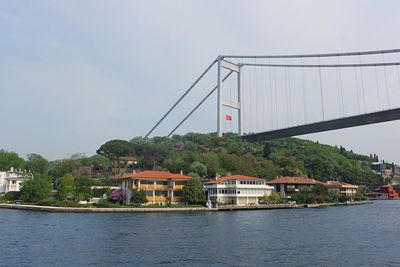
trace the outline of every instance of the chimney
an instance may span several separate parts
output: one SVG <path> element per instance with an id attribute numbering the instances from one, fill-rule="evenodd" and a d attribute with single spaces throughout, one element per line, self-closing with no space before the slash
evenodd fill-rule
<path id="1" fill-rule="evenodd" d="M 183 175 L 183 170 L 182 171 L 181 169 L 180 174 Z"/>

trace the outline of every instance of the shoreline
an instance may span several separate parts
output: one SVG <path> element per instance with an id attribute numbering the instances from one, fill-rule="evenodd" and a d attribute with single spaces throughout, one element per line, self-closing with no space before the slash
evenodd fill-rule
<path id="1" fill-rule="evenodd" d="M 84 208 L 64 207 L 44 206 L 34 205 L 12 204 L 1 203 L 0 208 L 9 209 L 33 211 L 44 212 L 67 213 L 151 213 L 174 212 L 208 212 L 231 211 L 254 210 L 260 210 L 264 209 L 268 210 L 277 209 L 291 209 L 314 208 L 319 208 L 339 206 L 347 206 L 356 205 L 373 204 L 373 201 L 357 201 L 359 202 L 341 203 L 332 203 L 310 204 L 283 204 L 269 205 L 247 206 L 222 206 L 215 208 L 200 207 L 176 208 Z"/>

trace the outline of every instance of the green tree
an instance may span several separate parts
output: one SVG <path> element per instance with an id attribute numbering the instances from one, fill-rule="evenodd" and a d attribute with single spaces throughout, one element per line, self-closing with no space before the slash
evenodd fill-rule
<path id="1" fill-rule="evenodd" d="M 107 156 L 110 159 L 114 159 L 115 157 L 126 156 L 133 156 L 133 152 L 134 152 L 132 143 L 129 142 L 125 140 L 111 140 L 102 145 L 96 152 L 98 154 Z"/>
<path id="2" fill-rule="evenodd" d="M 190 169 L 191 172 L 196 173 L 201 177 L 204 177 L 207 173 L 207 167 L 203 163 L 196 161 L 191 164 L 189 169 Z"/>
<path id="3" fill-rule="evenodd" d="M 132 193 L 131 199 L 130 199 L 133 204 L 137 205 L 144 204 L 148 202 L 146 195 L 146 192 L 143 190 L 133 190 Z"/>
<path id="4" fill-rule="evenodd" d="M 24 201 L 31 202 L 38 202 L 50 199 L 51 195 L 52 186 L 51 181 L 47 176 L 41 174 L 37 174 L 33 179 L 25 181 L 22 183 L 21 192 L 21 197 Z"/>
<path id="5" fill-rule="evenodd" d="M 49 169 L 48 174 L 52 179 L 53 183 L 58 187 L 59 182 L 59 178 L 60 178 L 69 173 L 72 173 L 74 168 L 74 162 L 71 160 L 58 160 L 49 163 Z"/>
<path id="6" fill-rule="evenodd" d="M 358 201 L 362 201 L 367 199 L 367 198 L 364 193 L 362 188 L 360 187 L 358 187 L 356 191 L 356 194 L 354 196 L 354 200 Z"/>
<path id="7" fill-rule="evenodd" d="M 76 189 L 75 187 L 76 193 L 76 199 L 79 201 L 85 200 L 89 200 L 93 195 L 93 191 L 91 189 L 91 181 L 89 177 L 85 176 L 81 176 L 77 178 L 75 183 Z"/>
<path id="8" fill-rule="evenodd" d="M 3 171 L 8 170 L 12 167 L 13 167 L 17 169 L 23 169 L 24 167 L 24 163 L 25 163 L 24 159 L 20 158 L 17 153 L 13 152 L 9 152 L 2 149 L 0 149 L 0 171 L 3 170 Z"/>
<path id="9" fill-rule="evenodd" d="M 204 204 L 206 200 L 205 195 L 203 189 L 203 185 L 200 179 L 196 177 L 189 180 L 189 181 L 187 185 L 183 188 L 183 198 L 186 203 L 191 204 Z"/>
<path id="10" fill-rule="evenodd" d="M 21 199 L 21 192 L 17 191 L 10 191 L 6 193 L 2 198 L 4 200 L 10 201 L 17 200 Z"/>
<path id="11" fill-rule="evenodd" d="M 270 142 L 266 142 L 264 146 L 263 153 L 264 158 L 267 159 L 269 158 L 272 152 L 272 146 Z"/>
<path id="12" fill-rule="evenodd" d="M 261 200 L 262 202 L 266 203 L 270 203 L 275 204 L 280 202 L 281 200 L 281 196 L 279 192 L 273 192 L 269 195 L 264 195 Z"/>
<path id="13" fill-rule="evenodd" d="M 75 184 L 74 177 L 70 174 L 66 174 L 61 178 L 57 189 L 58 189 L 58 199 L 61 200 L 66 200 L 70 197 L 75 194 Z"/>
<path id="14" fill-rule="evenodd" d="M 38 154 L 33 153 L 27 155 L 27 159 L 28 159 L 25 163 L 25 169 L 29 170 L 35 174 L 46 174 L 48 169 L 48 162 L 45 158 Z"/>
<path id="15" fill-rule="evenodd" d="M 330 191 L 329 194 L 330 197 L 332 202 L 338 202 L 340 198 L 341 194 L 340 195 L 339 191 L 333 190 L 334 191 Z"/>

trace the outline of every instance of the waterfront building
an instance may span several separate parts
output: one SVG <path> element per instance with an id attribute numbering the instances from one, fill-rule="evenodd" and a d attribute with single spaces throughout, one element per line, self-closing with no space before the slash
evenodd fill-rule
<path id="1" fill-rule="evenodd" d="M 282 198 L 291 198 L 291 194 L 301 191 L 310 191 L 318 184 L 324 185 L 322 184 L 324 183 L 312 179 L 301 177 L 281 177 L 267 182 L 267 184 L 275 187 L 275 191 L 280 193 Z"/>
<path id="2" fill-rule="evenodd" d="M 211 181 L 205 182 L 205 187 L 207 198 L 212 204 L 229 205 L 237 205 L 241 206 L 246 205 L 257 205 L 260 199 L 265 195 L 269 195 L 273 192 L 273 187 L 266 184 L 264 179 L 240 175 L 233 175 L 231 176 L 221 177 Z"/>
<path id="3" fill-rule="evenodd" d="M 399 166 L 393 163 L 388 163 L 384 161 L 379 161 L 381 162 L 375 162 L 371 163 L 371 169 L 376 173 L 380 175 L 384 178 L 389 178 L 393 176 L 393 175 L 397 175 L 400 174 L 400 171 Z"/>
<path id="4" fill-rule="evenodd" d="M 374 192 L 368 192 L 370 193 L 365 193 L 365 195 L 368 199 L 369 200 L 388 200 L 389 198 L 388 194 L 384 193 Z"/>
<path id="5" fill-rule="evenodd" d="M 400 198 L 398 193 L 396 191 L 394 187 L 390 185 L 384 185 L 374 191 L 376 192 L 386 194 L 387 194 L 389 199 L 398 199 Z"/>
<path id="6" fill-rule="evenodd" d="M 1 171 L 0 174 L 0 194 L 4 194 L 11 191 L 20 191 L 20 187 L 22 182 L 30 179 L 33 179 L 33 174 L 30 172 L 19 170 L 13 170 L 15 169 L 11 167 L 9 171 Z"/>
<path id="7" fill-rule="evenodd" d="M 394 175 L 400 175 L 400 166 L 396 164 L 394 164 L 393 176 Z"/>
<path id="8" fill-rule="evenodd" d="M 146 193 L 147 199 L 149 203 L 162 205 L 168 203 L 177 203 L 181 202 L 183 188 L 192 177 L 183 175 L 182 171 L 179 175 L 164 171 L 141 171 L 143 172 L 132 173 L 125 175 L 119 179 L 120 181 L 120 187 L 123 192 L 125 201 L 126 204 L 130 204 L 130 199 L 132 195 L 132 190 L 144 190 Z"/>
<path id="9" fill-rule="evenodd" d="M 341 195 L 347 196 L 351 196 L 350 197 L 356 194 L 358 187 L 357 185 L 336 181 L 328 181 L 323 185 L 327 187 L 329 192 L 337 192 Z"/>
<path id="10" fill-rule="evenodd" d="M 375 162 L 371 163 L 371 169 L 375 172 L 380 174 L 380 173 L 384 172 L 384 170 L 388 167 L 386 162 L 382 161 L 378 161 L 380 162 Z"/>

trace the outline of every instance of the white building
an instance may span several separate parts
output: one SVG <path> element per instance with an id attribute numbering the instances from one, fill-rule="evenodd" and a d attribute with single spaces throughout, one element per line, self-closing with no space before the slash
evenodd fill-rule
<path id="1" fill-rule="evenodd" d="M 4 194 L 11 191 L 20 191 L 20 186 L 22 182 L 31 179 L 33 179 L 33 174 L 29 172 L 19 170 L 19 171 L 15 170 L 12 168 L 8 171 L 4 171 L 0 172 L 0 194 Z"/>
<path id="2" fill-rule="evenodd" d="M 240 175 L 231 175 L 233 176 L 222 177 L 215 180 L 211 181 L 205 183 L 205 187 L 207 194 L 208 199 L 211 203 L 215 204 L 224 205 L 237 205 L 241 206 L 250 205 L 257 205 L 260 199 L 265 195 L 270 195 L 273 191 L 274 187 L 267 185 L 264 179 Z"/>

